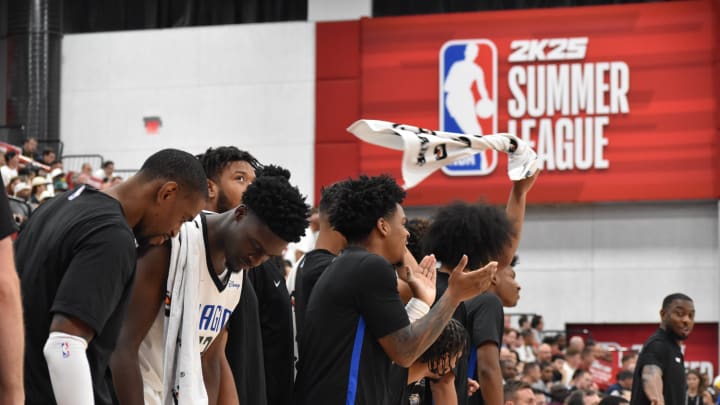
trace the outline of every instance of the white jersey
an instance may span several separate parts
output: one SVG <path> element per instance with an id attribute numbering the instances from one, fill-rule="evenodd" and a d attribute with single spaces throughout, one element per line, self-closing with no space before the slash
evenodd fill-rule
<path id="1" fill-rule="evenodd" d="M 217 274 L 212 265 L 207 249 L 208 244 L 205 217 L 207 213 L 201 213 L 192 221 L 184 224 L 181 228 L 180 233 L 187 227 L 196 227 L 203 232 L 187 232 L 196 235 L 192 240 L 198 244 L 200 275 L 198 288 L 199 304 L 199 322 L 197 331 L 202 354 L 206 351 L 225 326 L 230 316 L 239 302 L 242 288 L 243 276 L 242 272 L 234 273 L 226 269 L 223 277 Z M 145 390 L 145 404 L 159 403 L 162 397 L 163 381 L 164 329 L 169 313 L 168 301 L 161 308 L 152 326 L 141 344 L 139 352 L 139 362 Z"/>

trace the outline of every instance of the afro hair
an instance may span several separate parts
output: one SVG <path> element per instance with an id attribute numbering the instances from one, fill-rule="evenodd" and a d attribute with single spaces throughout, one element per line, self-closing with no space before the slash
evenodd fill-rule
<path id="1" fill-rule="evenodd" d="M 337 190 L 335 194 L 335 203 L 329 207 L 329 220 L 334 229 L 341 233 L 351 244 L 366 240 L 375 226 L 379 218 L 388 218 L 396 209 L 397 205 L 403 201 L 405 193 L 392 178 L 386 175 L 372 177 L 362 176 L 357 179 L 350 179 L 337 183 Z"/>
<path id="2" fill-rule="evenodd" d="M 243 195 L 242 202 L 249 210 L 259 217 L 261 221 L 267 225 L 274 234 L 288 242 L 298 242 L 309 224 L 308 219 L 310 207 L 305 202 L 305 197 L 301 195 L 297 187 L 291 185 L 285 177 L 279 176 L 260 176 L 249 186 Z"/>
<path id="3" fill-rule="evenodd" d="M 491 261 L 500 259 L 511 242 L 514 232 L 512 225 L 502 209 L 482 203 L 470 204 L 462 202 L 454 202 L 440 209 L 437 213 L 423 240 L 423 250 L 426 254 L 433 253 L 439 261 L 448 266 L 455 266 L 465 253 L 468 257 L 468 267 L 474 269 L 487 264 Z"/>

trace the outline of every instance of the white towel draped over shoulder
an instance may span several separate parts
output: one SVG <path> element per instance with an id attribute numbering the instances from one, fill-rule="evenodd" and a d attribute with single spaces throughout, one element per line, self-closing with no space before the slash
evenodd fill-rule
<path id="1" fill-rule="evenodd" d="M 167 286 L 171 298 L 170 313 L 165 325 L 165 343 L 163 384 L 164 390 L 163 405 L 201 405 L 209 403 L 202 375 L 200 347 L 197 331 L 199 319 L 199 269 L 197 265 L 199 259 L 198 240 L 202 241 L 202 230 L 194 226 L 183 226 L 181 233 L 171 240 L 172 246 Z"/>
<path id="2" fill-rule="evenodd" d="M 388 148 L 403 151 L 402 172 L 404 188 L 409 189 L 420 183 L 436 170 L 458 160 L 488 149 L 492 149 L 509 154 L 508 175 L 511 180 L 520 180 L 532 176 L 538 169 L 537 155 L 526 142 L 508 133 L 493 134 L 480 136 L 429 130 L 409 125 L 377 120 L 362 119 L 355 122 L 348 128 L 349 132 L 366 142 Z"/>

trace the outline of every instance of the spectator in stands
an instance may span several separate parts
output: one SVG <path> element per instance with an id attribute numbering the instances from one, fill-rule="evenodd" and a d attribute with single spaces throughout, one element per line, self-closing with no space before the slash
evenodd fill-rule
<path id="1" fill-rule="evenodd" d="M 545 386 L 541 378 L 541 372 L 540 365 L 536 362 L 530 362 L 525 364 L 523 368 L 521 380 L 529 384 L 533 389 L 544 390 Z"/>
<path id="2" fill-rule="evenodd" d="M 518 349 L 517 351 L 520 357 L 520 360 L 525 363 L 529 362 L 536 361 L 536 358 L 534 352 L 534 348 L 535 341 L 533 331 L 529 329 L 524 329 L 520 332 L 520 336 L 523 343 Z"/>
<path id="3" fill-rule="evenodd" d="M 561 384 L 556 384 L 551 387 L 549 394 L 551 400 L 550 405 L 562 405 L 570 394 L 569 389 L 565 386 Z"/>
<path id="4" fill-rule="evenodd" d="M 580 336 L 573 336 L 572 338 L 571 336 L 568 346 L 568 350 L 573 349 L 579 353 L 585 348 L 585 343 L 582 337 Z"/>
<path id="5" fill-rule="evenodd" d="M 589 389 L 580 389 L 569 395 L 565 401 L 565 405 L 599 405 L 600 401 L 600 397 L 598 396 L 597 392 Z"/>
<path id="6" fill-rule="evenodd" d="M 68 184 L 65 177 L 65 173 L 63 172 L 62 168 L 56 167 L 51 171 L 50 175 L 52 182 L 55 195 L 56 194 L 64 192 L 68 190 Z"/>
<path id="7" fill-rule="evenodd" d="M 540 344 L 541 341 L 542 343 L 543 337 L 544 321 L 542 315 L 536 314 L 532 316 L 531 325 L 531 329 L 534 335 L 535 345 Z"/>
<path id="8" fill-rule="evenodd" d="M 686 405 L 713 405 L 713 397 L 707 389 L 707 383 L 702 373 L 697 369 L 690 369 L 687 373 L 687 378 L 686 382 L 687 392 Z"/>
<path id="9" fill-rule="evenodd" d="M 21 181 L 20 177 L 16 176 L 10 179 L 9 183 L 3 183 L 6 184 L 5 191 L 8 196 L 13 196 L 14 194 L 14 186 Z"/>
<path id="10" fill-rule="evenodd" d="M 565 368 L 566 363 L 564 354 L 555 354 L 552 356 L 553 378 L 553 382 L 564 382 Z"/>
<path id="11" fill-rule="evenodd" d="M 545 387 L 546 391 L 551 387 L 554 381 L 554 368 L 551 362 L 540 362 L 541 375 L 541 379 Z"/>
<path id="12" fill-rule="evenodd" d="M 616 383 L 609 386 L 607 390 L 606 389 L 606 394 L 614 396 L 623 396 L 624 392 L 630 392 L 632 388 L 633 372 L 628 370 L 622 370 L 617 373 L 616 378 Z"/>
<path id="13" fill-rule="evenodd" d="M 48 190 L 42 192 L 39 198 L 39 201 L 38 206 L 40 206 L 42 205 L 49 200 L 53 198 L 54 198 L 54 194 Z"/>
<path id="14" fill-rule="evenodd" d="M 104 182 L 108 182 L 112 179 L 114 170 L 114 162 L 109 160 L 104 162 L 100 168 L 94 172 L 94 177 L 100 179 Z"/>
<path id="15" fill-rule="evenodd" d="M 588 390 L 592 388 L 593 382 L 591 374 L 587 371 L 582 369 L 577 369 L 574 373 L 571 380 L 570 385 L 571 390 Z"/>
<path id="16" fill-rule="evenodd" d="M 45 148 L 42 153 L 41 162 L 46 165 L 51 166 L 54 161 L 55 163 L 56 159 L 56 154 L 54 150 L 50 148 Z"/>
<path id="17" fill-rule="evenodd" d="M 503 380 L 506 382 L 516 380 L 518 375 L 517 367 L 515 362 L 511 360 L 504 360 L 500 359 L 500 366 Z"/>
<path id="18" fill-rule="evenodd" d="M 514 381 L 505 385 L 503 391 L 503 400 L 505 405 L 535 405 L 535 396 L 531 387 L 527 383 L 520 381 Z"/>
<path id="19" fill-rule="evenodd" d="M 637 351 L 633 350 L 629 350 L 623 354 L 621 361 L 621 366 L 622 370 L 627 370 L 634 373 L 635 366 L 637 362 L 638 356 Z"/>
<path id="20" fill-rule="evenodd" d="M 535 400 L 534 404 L 537 405 L 545 405 L 549 402 L 547 402 L 547 397 L 545 393 L 545 390 L 539 390 L 533 389 L 534 397 L 535 395 Z"/>
<path id="21" fill-rule="evenodd" d="M 18 171 L 19 167 L 19 157 L 16 151 L 10 150 L 5 153 L 5 165 L 0 168 L 0 173 L 4 184 L 10 184 L 12 178 L 19 175 Z"/>
<path id="22" fill-rule="evenodd" d="M 520 331 L 525 330 L 530 328 L 530 324 L 527 315 L 521 315 L 518 320 L 518 327 Z"/>
<path id="23" fill-rule="evenodd" d="M 88 162 L 84 162 L 81 167 L 81 171 L 80 173 L 85 175 L 88 176 L 92 176 L 93 172 L 91 164 Z"/>
<path id="24" fill-rule="evenodd" d="M 581 353 L 581 363 L 579 367 L 580 368 L 585 370 L 589 370 L 592 364 L 595 359 L 594 353 L 596 345 L 592 345 L 586 347 Z"/>
<path id="25" fill-rule="evenodd" d="M 563 375 L 563 384 L 569 385 L 572 378 L 575 372 L 580 366 L 581 363 L 580 352 L 573 348 L 568 348 L 565 355 L 565 360 L 562 371 Z"/>
<path id="26" fill-rule="evenodd" d="M 31 185 L 31 194 L 30 203 L 37 207 L 41 200 L 41 194 L 48 190 L 48 184 L 51 184 L 45 177 L 41 176 L 37 176 L 32 179 Z"/>
<path id="27" fill-rule="evenodd" d="M 541 343 L 536 350 L 536 360 L 539 362 L 550 362 L 552 359 L 552 350 L 550 345 L 546 343 Z"/>
<path id="28" fill-rule="evenodd" d="M 29 137 L 25 139 L 22 148 L 22 155 L 37 161 L 40 161 L 42 157 L 37 153 L 37 149 L 38 143 L 36 137 Z"/>
<path id="29" fill-rule="evenodd" d="M 502 343 L 502 347 L 505 347 L 511 350 L 513 350 L 519 347 L 518 339 L 519 335 L 517 330 L 513 328 L 505 328 L 504 331 Z"/>
<path id="30" fill-rule="evenodd" d="M 18 182 L 14 187 L 14 197 L 15 197 L 24 201 L 29 201 L 31 193 L 31 186 L 24 182 Z"/>

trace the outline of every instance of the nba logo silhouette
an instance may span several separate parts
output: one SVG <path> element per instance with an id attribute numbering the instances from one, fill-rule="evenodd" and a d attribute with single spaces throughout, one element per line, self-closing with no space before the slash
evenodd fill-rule
<path id="1" fill-rule="evenodd" d="M 497 48 L 491 41 L 483 39 L 455 40 L 447 42 L 442 46 L 440 53 L 440 130 L 471 135 L 493 134 L 497 132 Z M 476 175 L 487 175 L 493 172 L 498 163 L 498 151 L 488 150 L 457 161 L 442 168 L 446 174 L 455 176 Z"/>

